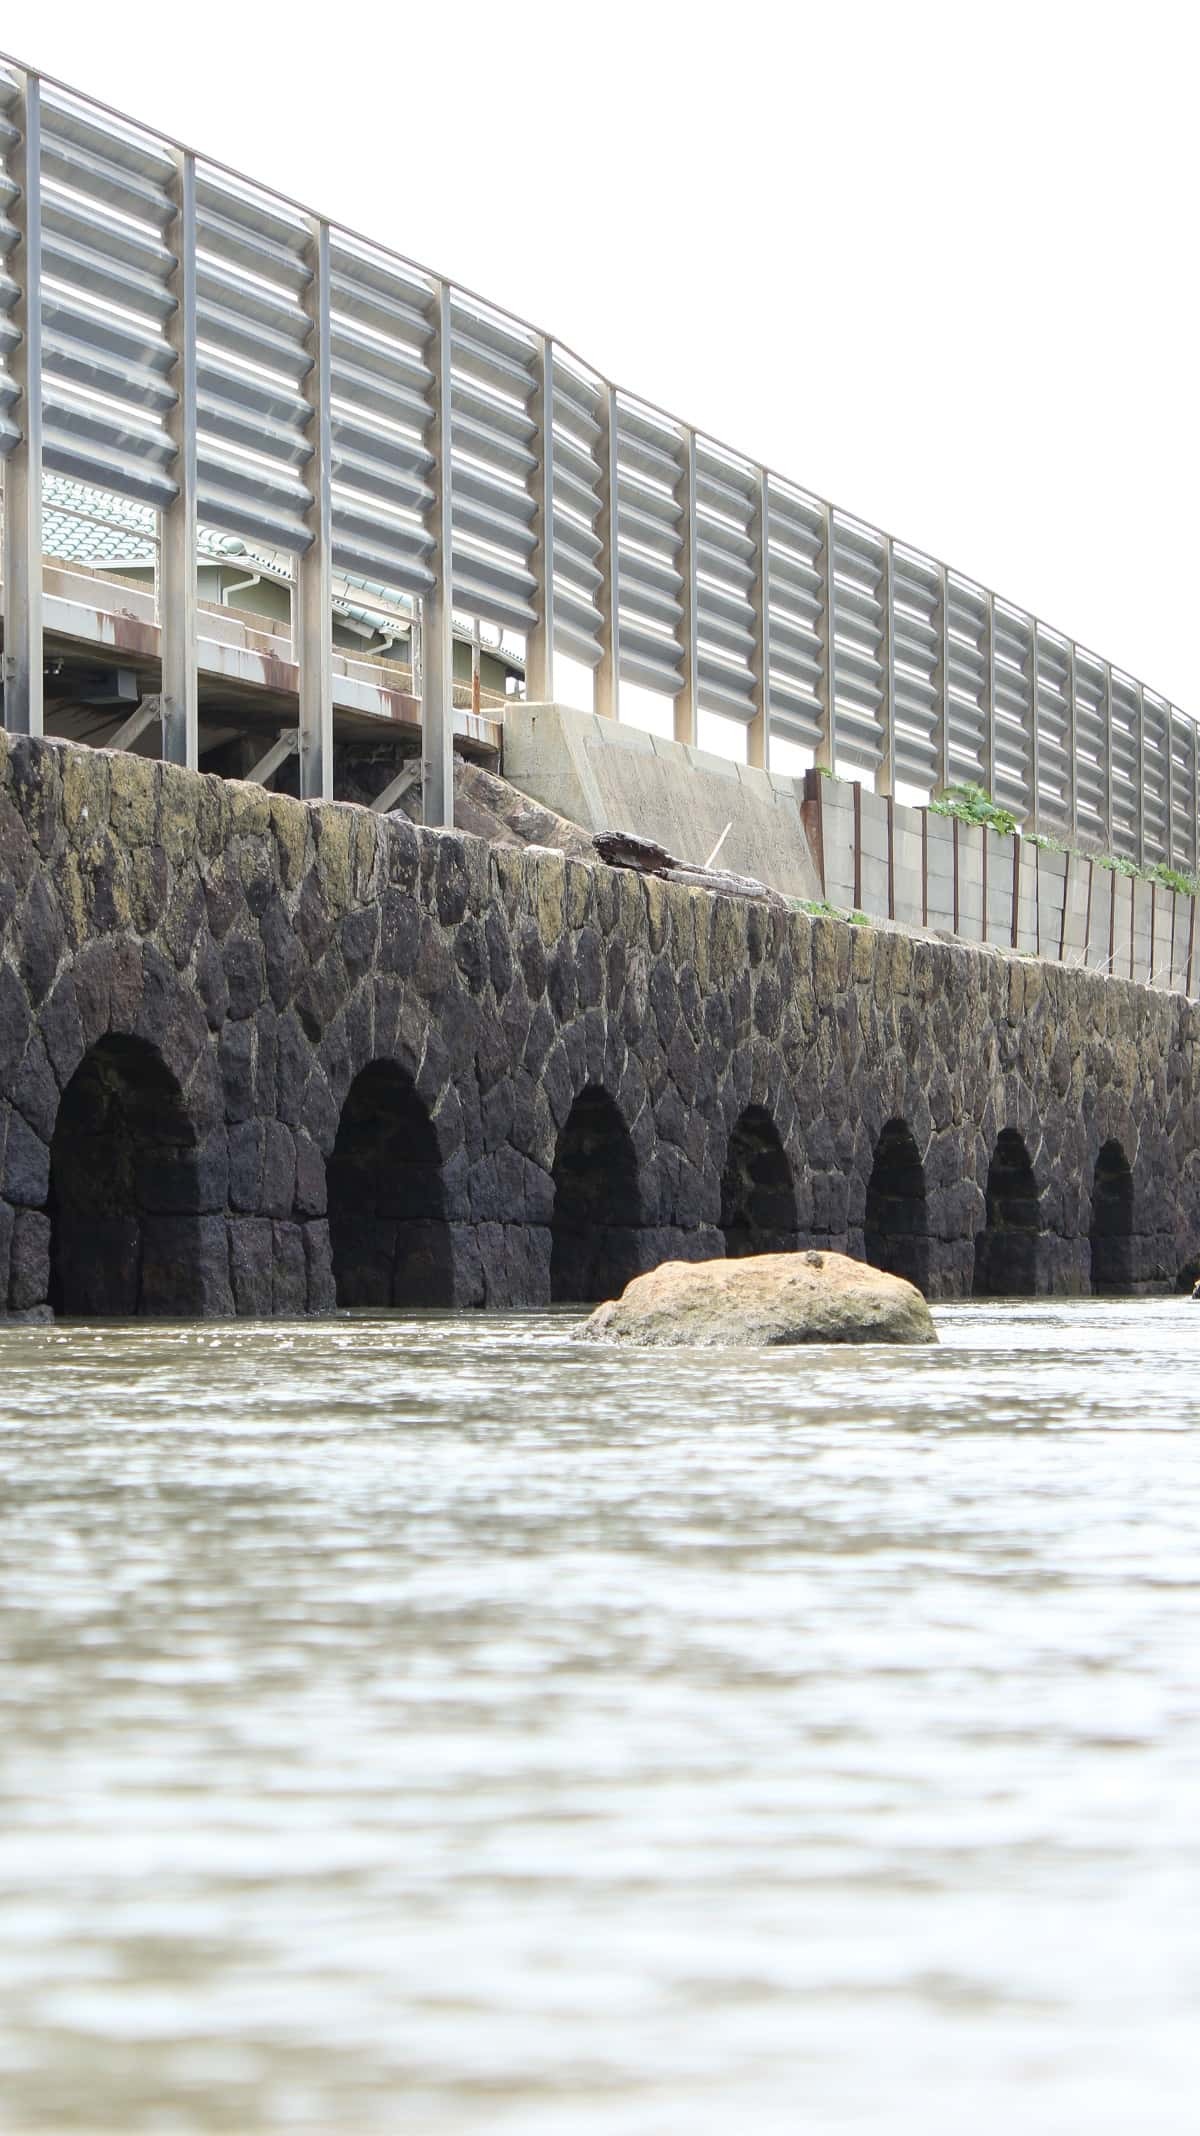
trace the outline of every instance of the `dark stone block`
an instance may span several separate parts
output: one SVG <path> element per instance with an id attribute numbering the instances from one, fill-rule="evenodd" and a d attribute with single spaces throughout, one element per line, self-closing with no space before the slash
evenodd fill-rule
<path id="1" fill-rule="evenodd" d="M 230 1281 L 228 1225 L 224 1215 L 180 1216 L 157 1215 L 146 1219 L 142 1239 L 140 1312 L 153 1317 L 230 1317 L 236 1309 Z"/>
<path id="2" fill-rule="evenodd" d="M 517 923 L 517 957 L 530 1001 L 535 1004 L 545 992 L 547 971 L 545 950 L 536 922 L 529 918 L 520 918 Z"/>
<path id="3" fill-rule="evenodd" d="M 24 1058 L 11 1086 L 14 1104 L 43 1141 L 49 1143 L 55 1128 L 59 1102 L 59 1087 L 39 1032 L 34 1029 Z"/>
<path id="4" fill-rule="evenodd" d="M 51 1228 L 49 1219 L 41 1213 L 25 1207 L 16 1211 L 11 1243 L 10 1262 L 9 1305 L 13 1311 L 23 1311 L 46 1302 L 49 1293 Z"/>
<path id="5" fill-rule="evenodd" d="M 547 994 L 551 1011 L 560 1025 L 569 1021 L 575 1014 L 578 1002 L 573 946 L 568 938 L 555 945 L 547 959 Z"/>
<path id="6" fill-rule="evenodd" d="M 222 955 L 222 964 L 228 990 L 229 1004 L 228 1013 L 233 1021 L 245 1020 L 253 1016 L 263 1001 L 266 990 L 265 962 L 261 942 L 247 935 L 234 935 L 226 942 Z"/>
<path id="7" fill-rule="evenodd" d="M 307 963 L 304 950 L 293 928 L 290 917 L 281 898 L 276 895 L 269 901 L 260 918 L 260 932 L 263 948 L 266 982 L 271 1000 L 278 1011 L 285 1008 L 301 982 Z"/>
<path id="8" fill-rule="evenodd" d="M 79 1062 L 84 1049 L 73 975 L 67 972 L 58 983 L 39 1013 L 39 1027 L 56 1078 L 61 1088 L 69 1080 Z M 0 1008 L 0 1029 L 3 1021 L 3 1012 Z"/>
<path id="9" fill-rule="evenodd" d="M 380 971 L 401 978 L 408 978 L 414 970 L 419 952 L 424 921 L 420 906 L 414 898 L 405 891 L 390 889 L 385 892 L 381 907 L 378 964 Z"/>
<path id="10" fill-rule="evenodd" d="M 268 1219 L 250 1217 L 230 1220 L 228 1231 L 230 1279 L 235 1310 L 240 1317 L 267 1318 L 273 1311 L 274 1228 Z"/>
<path id="11" fill-rule="evenodd" d="M 31 1029 L 31 1017 L 24 990 L 16 974 L 8 964 L 0 964 L 0 1086 L 9 1091 L 26 1049 Z"/>
<path id="12" fill-rule="evenodd" d="M 436 864 L 436 908 L 438 919 L 444 927 L 456 925 L 466 913 L 469 890 L 469 881 L 462 841 L 444 833 L 438 840 Z"/>
<path id="13" fill-rule="evenodd" d="M 207 933 L 207 908 L 202 885 L 196 880 L 186 880 L 176 886 L 174 894 L 169 897 L 160 931 L 162 940 L 179 969 L 187 965 L 202 929 Z"/>
<path id="14" fill-rule="evenodd" d="M 493 904 L 487 911 L 484 928 L 490 975 L 493 989 L 498 999 L 503 999 L 512 983 L 514 965 L 509 932 L 498 909 Z"/>
<path id="15" fill-rule="evenodd" d="M 324 953 L 332 934 L 332 923 L 323 898 L 317 872 L 314 867 L 306 874 L 297 900 L 295 928 L 308 960 L 315 963 Z"/>
<path id="16" fill-rule="evenodd" d="M 260 1117 L 271 1117 L 276 1113 L 277 1063 L 277 1017 L 271 1008 L 265 1007 L 259 1010 L 254 1023 L 254 1109 Z"/>
<path id="17" fill-rule="evenodd" d="M 325 1162 L 320 1150 L 306 1130 L 297 1130 L 295 1136 L 295 1178 L 294 1201 L 296 1214 L 301 1217 L 324 1217 L 327 1209 L 327 1188 Z"/>
<path id="18" fill-rule="evenodd" d="M 235 1210 L 256 1214 L 260 1212 L 263 1147 L 263 1131 L 261 1123 L 251 1120 L 231 1126 L 228 1136 L 228 1193 L 230 1206 Z"/>
<path id="19" fill-rule="evenodd" d="M 209 929 L 214 939 L 219 943 L 248 911 L 246 900 L 240 881 L 233 873 L 220 868 L 205 882 L 205 895 Z"/>
<path id="20" fill-rule="evenodd" d="M 326 1151 L 332 1150 L 338 1126 L 339 1106 L 323 1075 L 314 1071 L 305 1090 L 301 1120 L 295 1124 L 303 1127 L 318 1147 Z"/>
<path id="21" fill-rule="evenodd" d="M 305 1107 L 305 1100 L 313 1063 L 313 1054 L 295 1011 L 291 1010 L 279 1018 L 276 1030 L 276 1079 L 277 1109 L 280 1117 L 293 1126 L 300 1123 Z"/>
<path id="22" fill-rule="evenodd" d="M 263 1134 L 264 1138 L 260 1205 L 262 1213 L 275 1217 L 289 1217 L 292 1213 L 295 1200 L 296 1172 L 296 1149 L 290 1130 L 278 1120 L 264 1122 Z"/>
<path id="23" fill-rule="evenodd" d="M 250 1119 L 254 1109 L 254 1032 L 251 1026 L 244 1024 L 227 1024 L 221 1033 L 218 1045 L 218 1062 L 227 1117 L 232 1123 Z"/>
<path id="24" fill-rule="evenodd" d="M 293 1222 L 276 1221 L 273 1225 L 273 1246 L 274 1252 L 272 1310 L 277 1317 L 298 1317 L 308 1311 L 308 1271 L 304 1240 L 305 1227 Z"/>
<path id="25" fill-rule="evenodd" d="M 333 1312 L 337 1302 L 328 1223 L 322 1220 L 307 1223 L 302 1227 L 307 1273 L 307 1309 L 310 1314 L 323 1314 Z"/>
<path id="26" fill-rule="evenodd" d="M 20 1112 L 13 1109 L 9 1114 L 5 1143 L 2 1193 L 10 1204 L 30 1208 L 42 1208 L 46 1203 L 49 1187 L 50 1155 L 46 1142 L 30 1127 Z"/>
<path id="27" fill-rule="evenodd" d="M 41 1002 L 53 984 L 64 948 L 64 932 L 61 918 L 45 877 L 39 873 L 31 883 L 20 922 L 20 972 L 30 1001 L 35 1005 Z"/>
<path id="28" fill-rule="evenodd" d="M 488 977 L 488 963 L 484 933 L 478 922 L 469 917 L 458 926 L 454 941 L 454 959 L 472 993 L 479 994 L 486 984 Z"/>
<path id="29" fill-rule="evenodd" d="M 33 840 L 20 814 L 7 794 L 0 794 L 0 880 L 9 885 L 14 893 L 13 901 L 28 886 L 38 864 Z"/>
<path id="30" fill-rule="evenodd" d="M 229 1008 L 229 992 L 222 959 L 214 943 L 206 939 L 201 945 L 196 955 L 195 974 L 197 992 L 211 1030 L 220 1031 L 227 1019 Z"/>

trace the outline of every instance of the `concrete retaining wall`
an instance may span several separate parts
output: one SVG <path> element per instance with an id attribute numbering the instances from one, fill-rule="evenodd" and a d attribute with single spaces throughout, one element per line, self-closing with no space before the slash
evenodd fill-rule
<path id="1" fill-rule="evenodd" d="M 702 866 L 729 824 L 717 865 L 763 880 L 783 893 L 816 900 L 822 892 L 810 857 L 796 785 L 791 778 L 763 772 L 706 751 L 659 738 L 636 727 L 554 705 L 513 705 L 506 708 L 502 767 L 505 777 L 525 793 L 591 832 L 604 829 L 631 831 L 659 842 L 681 860 Z"/>
<path id="2" fill-rule="evenodd" d="M 1052 851 L 1018 836 L 1003 836 L 930 810 L 901 806 L 858 785 L 810 773 L 805 780 L 805 819 L 825 898 L 839 908 L 959 936 L 1189 994 L 1200 993 L 1200 958 L 1195 900 L 1160 885 L 1120 874 L 1081 853 Z"/>

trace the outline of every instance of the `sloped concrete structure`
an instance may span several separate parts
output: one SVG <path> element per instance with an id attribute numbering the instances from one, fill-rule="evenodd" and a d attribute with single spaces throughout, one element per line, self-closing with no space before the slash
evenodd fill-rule
<path id="1" fill-rule="evenodd" d="M 799 898 L 817 900 L 822 896 L 820 880 L 812 861 L 794 780 L 659 737 L 632 725 L 553 704 L 514 704 L 506 709 L 503 746 L 504 776 L 523 792 L 590 832 L 621 829 L 655 841 L 691 865 L 702 865 L 729 827 L 720 851 L 720 865 Z"/>

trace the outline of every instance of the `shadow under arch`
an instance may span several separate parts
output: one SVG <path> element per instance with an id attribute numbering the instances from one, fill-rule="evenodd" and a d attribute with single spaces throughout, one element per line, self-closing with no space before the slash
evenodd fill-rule
<path id="1" fill-rule="evenodd" d="M 1037 1295 L 1040 1224 L 1040 1196 L 1026 1145 L 1019 1131 L 1005 1128 L 998 1137 L 990 1163 L 987 1183 L 985 1228 L 975 1237 L 973 1295 L 984 1297 Z"/>
<path id="2" fill-rule="evenodd" d="M 865 1260 L 871 1265 L 906 1279 L 925 1292 L 929 1282 L 929 1244 L 925 1173 L 917 1145 L 909 1127 L 902 1117 L 894 1117 L 883 1126 L 877 1143 L 866 1198 L 864 1237 Z"/>
<path id="3" fill-rule="evenodd" d="M 730 1133 L 721 1185 L 721 1224 L 727 1258 L 795 1250 L 797 1229 L 795 1180 L 781 1137 L 769 1112 L 763 1106 L 751 1105 L 742 1112 Z"/>
<path id="4" fill-rule="evenodd" d="M 346 1094 L 326 1175 L 332 1265 L 338 1306 L 445 1306 L 453 1302 L 453 1252 L 446 1212 L 440 1152 L 433 1124 L 410 1076 L 394 1062 L 376 1059 L 359 1071 Z"/>
<path id="5" fill-rule="evenodd" d="M 63 1091 L 50 1150 L 50 1302 L 56 1314 L 67 1317 L 192 1316 L 203 1312 L 198 1203 L 197 1138 L 175 1077 L 150 1042 L 110 1033 L 89 1048 Z"/>
<path id="6" fill-rule="evenodd" d="M 1134 1194 L 1132 1172 L 1121 1144 L 1113 1138 L 1104 1143 L 1097 1156 L 1093 1179 L 1090 1234 L 1091 1286 L 1093 1293 L 1128 1292 L 1133 1286 L 1132 1234 Z"/>
<path id="7" fill-rule="evenodd" d="M 641 1206 L 636 1155 L 628 1128 L 614 1100 L 598 1085 L 587 1085 L 576 1098 L 558 1139 L 553 1169 L 550 1285 L 552 1302 L 590 1303 L 618 1296 L 639 1269 Z"/>

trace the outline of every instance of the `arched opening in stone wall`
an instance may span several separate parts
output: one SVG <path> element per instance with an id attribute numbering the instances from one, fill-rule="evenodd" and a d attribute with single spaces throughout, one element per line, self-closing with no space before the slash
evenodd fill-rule
<path id="1" fill-rule="evenodd" d="M 1122 1292 L 1132 1289 L 1133 1273 L 1132 1240 L 1133 1216 L 1133 1180 L 1129 1163 L 1119 1142 L 1111 1139 L 1100 1148 L 1094 1172 L 1090 1237 L 1091 1259 L 1091 1285 L 1093 1293 Z"/>
<path id="2" fill-rule="evenodd" d="M 63 1092 L 51 1145 L 48 1211 L 51 1225 L 50 1304 L 66 1317 L 187 1316 L 201 1312 L 196 1138 L 176 1080 L 152 1045 L 129 1036 L 109 1035 L 90 1048 Z"/>
<path id="3" fill-rule="evenodd" d="M 914 1137 L 903 1118 L 893 1118 L 884 1125 L 877 1144 L 866 1197 L 864 1249 L 867 1263 L 906 1279 L 925 1291 L 929 1280 L 929 1237 L 924 1170 Z"/>
<path id="4" fill-rule="evenodd" d="M 434 1127 L 409 1075 L 393 1062 L 377 1059 L 359 1073 L 347 1093 L 326 1175 L 332 1261 L 337 1301 L 343 1307 L 441 1306 L 453 1302 L 453 1264 L 439 1151 Z"/>
<path id="5" fill-rule="evenodd" d="M 794 1250 L 796 1242 L 796 1193 L 792 1170 L 777 1129 L 769 1113 L 762 1106 L 751 1106 L 742 1113 L 730 1134 L 721 1186 L 721 1223 L 727 1256 L 734 1257 Z"/>
<path id="6" fill-rule="evenodd" d="M 1014 1129 L 1004 1129 L 998 1137 L 988 1172 L 985 1229 L 976 1236 L 973 1292 L 977 1296 L 1027 1296 L 1036 1295 L 1040 1225 L 1039 1193 L 1024 1138 Z"/>
<path id="7" fill-rule="evenodd" d="M 618 1296 L 639 1269 L 638 1249 L 641 1212 L 636 1158 L 629 1132 L 614 1100 L 598 1086 L 587 1086 L 576 1099 L 559 1137 L 553 1171 L 554 1195 L 551 1246 L 551 1300 L 588 1303 Z"/>

